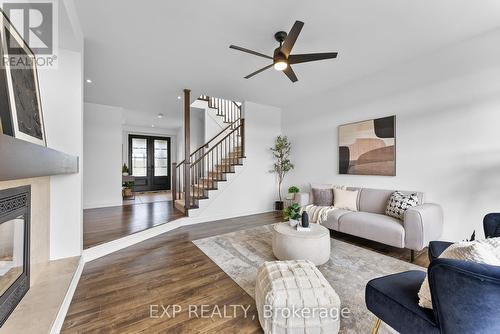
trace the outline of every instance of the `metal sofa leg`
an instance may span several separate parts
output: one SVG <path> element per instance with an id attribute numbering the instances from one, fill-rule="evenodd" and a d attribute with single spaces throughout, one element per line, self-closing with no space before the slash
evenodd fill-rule
<path id="1" fill-rule="evenodd" d="M 373 327 L 371 334 L 377 334 L 379 330 L 381 323 L 381 319 L 377 318 L 376 317 L 376 321 Z"/>
<path id="2" fill-rule="evenodd" d="M 414 250 L 410 250 L 410 262 L 413 263 L 415 259 L 415 252 Z"/>

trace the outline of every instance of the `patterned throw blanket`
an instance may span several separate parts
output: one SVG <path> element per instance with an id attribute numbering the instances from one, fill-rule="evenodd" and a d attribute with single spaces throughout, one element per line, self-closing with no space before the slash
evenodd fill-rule
<path id="1" fill-rule="evenodd" d="M 322 224 L 327 220 L 328 216 L 329 213 L 335 210 L 336 210 L 336 208 L 332 206 L 316 206 L 312 204 L 301 208 L 301 213 L 305 211 L 308 215 L 310 219 L 310 222 L 315 223 Z"/>

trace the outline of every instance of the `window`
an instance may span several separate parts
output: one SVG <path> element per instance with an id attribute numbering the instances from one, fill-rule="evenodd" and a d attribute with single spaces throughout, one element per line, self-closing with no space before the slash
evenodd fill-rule
<path id="1" fill-rule="evenodd" d="M 132 138 L 132 162 L 131 166 L 132 170 L 132 175 L 138 177 L 142 177 L 147 176 L 147 140 L 142 138 Z"/>
<path id="2" fill-rule="evenodd" d="M 154 176 L 168 176 L 168 142 L 165 140 L 154 140 Z"/>

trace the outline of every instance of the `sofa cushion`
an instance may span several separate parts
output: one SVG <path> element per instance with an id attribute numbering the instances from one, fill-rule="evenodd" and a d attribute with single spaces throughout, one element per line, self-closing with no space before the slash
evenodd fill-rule
<path id="1" fill-rule="evenodd" d="M 330 212 L 329 213 L 326 221 L 322 223 L 322 225 L 332 230 L 338 231 L 339 229 L 339 218 L 348 213 L 353 212 L 349 210 L 339 209 L 337 209 Z"/>
<path id="2" fill-rule="evenodd" d="M 401 221 L 397 219 L 384 215 L 364 212 L 351 212 L 340 217 L 339 222 L 339 231 L 382 243 L 400 248 L 404 248 L 405 231 Z"/>
<path id="3" fill-rule="evenodd" d="M 314 206 L 332 206 L 333 204 L 333 189 L 324 189 L 312 188 L 313 202 Z"/>
<path id="4" fill-rule="evenodd" d="M 424 271 L 409 271 L 401 273 L 395 274 L 371 280 L 367 284 L 365 294 L 366 305 L 369 310 L 398 332 L 407 333 L 439 333 L 434 314 L 432 310 L 424 309 L 418 306 L 418 300 L 417 293 L 426 275 Z"/>
<path id="5" fill-rule="evenodd" d="M 358 211 L 358 193 L 357 189 L 352 191 L 344 189 L 333 189 L 334 195 L 334 207 L 340 209 L 344 209 L 354 211 Z"/>

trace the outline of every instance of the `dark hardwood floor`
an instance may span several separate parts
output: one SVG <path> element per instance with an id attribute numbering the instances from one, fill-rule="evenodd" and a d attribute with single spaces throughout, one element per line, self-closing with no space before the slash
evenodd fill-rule
<path id="1" fill-rule="evenodd" d="M 244 333 L 261 333 L 253 300 L 226 274 L 191 242 L 193 240 L 282 221 L 281 215 L 277 213 L 269 213 L 183 227 L 158 236 L 86 264 L 63 326 L 62 333 Z M 188 305 L 209 305 L 209 312 L 213 311 L 214 305 L 243 305 L 250 308 L 245 318 L 242 309 L 236 312 L 236 317 L 201 318 L 201 310 L 197 310 L 198 318 L 189 316 Z M 408 259 L 409 251 L 381 245 L 362 239 L 335 233 L 336 238 L 398 258 Z M 167 305 L 179 304 L 183 311 L 174 317 L 150 317 L 151 304 L 155 315 L 156 305 Z M 417 263 L 425 265 L 426 251 L 417 257 Z M 158 306 L 160 315 L 163 309 Z M 172 316 L 172 309 L 168 312 Z"/>
<path id="2" fill-rule="evenodd" d="M 182 212 L 174 208 L 172 200 L 171 201 L 157 202 L 92 209 L 87 209 L 83 211 L 83 241 L 85 249 L 135 233 L 172 221 L 184 216 Z"/>

